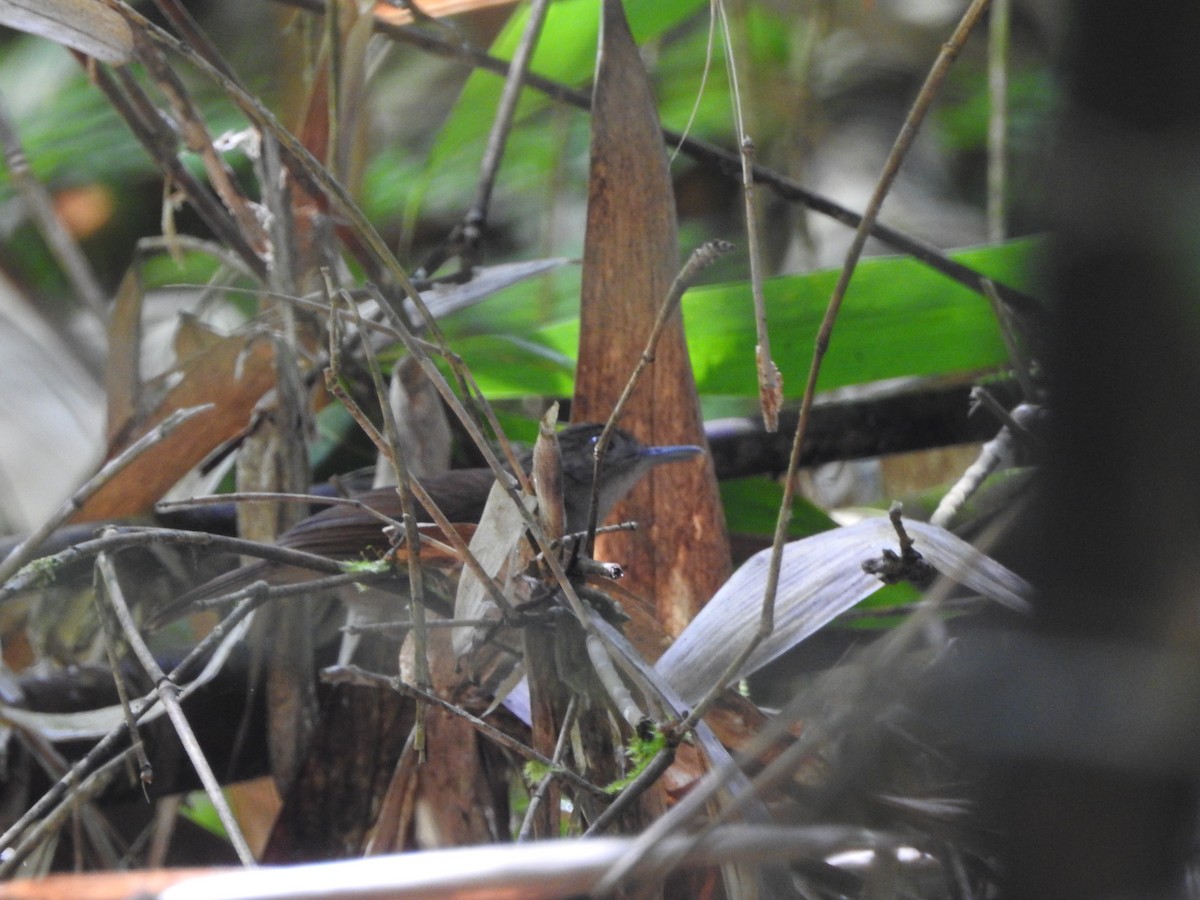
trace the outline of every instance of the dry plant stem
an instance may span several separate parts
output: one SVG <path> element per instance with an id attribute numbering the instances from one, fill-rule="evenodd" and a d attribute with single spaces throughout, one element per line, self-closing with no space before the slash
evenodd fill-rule
<path id="1" fill-rule="evenodd" d="M 461 708 L 427 691 L 422 690 L 399 679 L 369 672 L 355 666 L 340 666 L 323 670 L 322 679 L 331 684 L 347 683 L 394 690 L 415 699 L 421 699 L 432 705 L 438 706 L 467 721 L 480 733 L 523 758 L 554 769 L 553 761 Z M 576 787 L 599 797 L 608 796 L 602 788 L 590 782 L 568 769 L 555 769 L 555 774 Z"/>
<path id="2" fill-rule="evenodd" d="M 8 112 L 7 105 L 0 95 L 0 141 L 12 183 L 21 197 L 27 210 L 42 237 L 58 262 L 78 299 L 102 323 L 107 320 L 105 295 L 87 259 L 56 213 L 48 191 L 34 175 L 22 147 L 17 129 Z"/>
<path id="3" fill-rule="evenodd" d="M 552 768 L 539 781 L 531 796 L 516 839 L 518 843 L 527 841 L 532 833 L 535 817 L 556 772 L 562 768 L 562 761 L 566 749 L 568 736 L 574 725 L 578 703 L 578 696 L 572 695 L 568 702 L 551 762 Z"/>
<path id="4" fill-rule="evenodd" d="M 102 791 L 118 773 L 133 748 L 126 749 L 83 778 L 67 799 L 59 798 L 41 810 L 45 815 L 38 818 L 32 827 L 17 830 L 16 825 L 8 831 L 14 841 L 19 836 L 21 841 L 12 844 L 10 840 L 0 840 L 0 847 L 5 853 L 0 865 L 0 881 L 12 879 L 26 859 L 51 836 L 62 828 L 67 818 L 76 812 L 80 803 L 85 802 Z M 26 821 L 27 813 L 20 821 Z"/>
<path id="5" fill-rule="evenodd" d="M 131 738 L 131 747 L 137 763 L 141 783 L 144 791 L 153 779 L 153 769 L 145 750 L 141 735 L 137 728 L 118 658 L 117 647 L 120 638 L 115 617 L 109 608 L 104 607 L 104 600 L 109 594 L 109 582 L 116 583 L 115 573 L 109 556 L 102 552 L 98 557 L 95 571 L 93 599 L 102 628 L 104 646 L 127 729 Z"/>
<path id="6" fill-rule="evenodd" d="M 1008 110 L 1007 106 L 1008 58 L 1011 11 L 1011 0 L 993 0 L 989 17 L 988 44 L 988 83 L 989 105 L 987 148 L 988 167 L 987 172 L 987 232 L 989 242 L 999 242 L 1006 238 L 1007 132 Z"/>
<path id="7" fill-rule="evenodd" d="M 538 507 L 538 515 L 545 534 L 557 542 L 565 529 L 565 521 L 562 455 L 556 429 L 559 407 L 557 401 L 552 404 L 539 423 L 538 437 L 534 446 L 532 462 L 532 475 Z"/>
<path id="8" fill-rule="evenodd" d="M 399 619 L 392 621 L 359 625 L 346 625 L 341 628 L 342 633 L 353 634 L 383 633 L 407 630 L 413 626 L 412 619 Z M 434 619 L 426 622 L 426 628 L 430 629 L 445 628 L 474 628 L 496 626 L 496 619 L 480 618 L 478 619 Z"/>
<path id="9" fill-rule="evenodd" d="M 951 279 L 976 292 L 981 292 L 982 273 L 950 258 L 934 246 L 881 223 L 874 222 L 869 225 L 871 236 L 902 253 L 907 254 Z M 507 62 L 460 42 L 447 41 L 419 29 L 376 22 L 375 28 L 380 33 L 438 55 L 503 76 L 509 70 Z M 807 208 L 856 229 L 863 220 L 859 214 L 803 187 L 800 183 L 757 163 L 752 170 L 755 181 L 767 185 L 776 195 L 789 202 L 802 204 Z M 663 129 L 664 140 L 671 146 L 679 146 L 692 158 L 714 168 L 726 176 L 740 180 L 741 163 L 738 154 L 699 139 L 689 138 L 672 129 Z M 530 72 L 525 85 L 556 100 L 585 111 L 591 108 L 591 94 Z M 1005 285 L 998 285 L 1001 295 L 1017 309 L 1033 312 L 1041 305 L 1029 295 Z M 323 0 L 275 0 L 281 3 L 323 14 L 326 7 Z"/>
<path id="10" fill-rule="evenodd" d="M 783 549 L 792 512 L 796 474 L 821 367 L 839 311 L 855 267 L 888 191 L 949 68 L 970 32 L 987 8 L 989 0 L 973 0 L 951 38 L 943 47 L 902 127 L 859 225 L 820 326 L 800 408 L 797 428 L 792 445 L 783 496 L 777 521 L 759 625 L 751 639 L 688 718 L 688 724 L 703 716 L 756 647 L 773 631 L 775 598 L 777 593 Z"/>
<path id="11" fill-rule="evenodd" d="M 118 752 L 115 759 L 107 758 L 128 735 L 126 726 L 122 723 L 102 739 L 40 798 L 25 811 L 0 837 L 0 852 L 4 853 L 0 866 L 0 879 L 9 877 L 24 858 L 22 854 L 6 852 L 13 847 L 13 842 L 58 804 L 69 808 L 73 801 L 67 793 L 76 793 L 88 784 L 98 771 L 114 768 L 131 752 L 130 747 Z M 177 681 L 183 678 L 220 643 L 226 638 L 229 633 L 253 608 L 255 601 L 247 600 L 242 603 L 195 646 L 170 674 L 172 680 Z M 152 692 L 136 700 L 135 717 L 139 718 L 152 707 L 156 693 Z M 192 686 L 184 688 L 181 696 L 185 698 L 193 691 Z M 29 841 L 23 841 L 22 846 L 28 845 Z"/>
<path id="12" fill-rule="evenodd" d="M 594 670 L 612 705 L 630 727 L 635 729 L 648 718 L 646 714 L 639 708 L 632 695 L 622 680 L 606 647 L 597 635 L 588 635 L 585 640 L 586 649 Z"/>
<path id="13" fill-rule="evenodd" d="M 469 546 L 418 481 L 410 478 L 408 482 L 408 487 L 449 540 L 464 562 L 487 589 L 489 595 L 506 614 L 516 615 L 498 583 L 489 576 L 470 550 Z M 378 446 L 385 446 L 377 430 L 353 400 L 342 388 L 336 379 L 327 379 L 328 390 L 341 400 L 356 421 Z M 503 476 L 503 471 L 497 462 L 492 468 Z M 440 373 L 432 363 L 427 371 L 434 371 L 440 378 Z M 446 391 L 453 398 L 453 393 L 446 384 Z M 419 548 L 420 542 L 410 545 Z M 445 385 L 444 378 L 440 385 Z"/>
<path id="14" fill-rule="evenodd" d="M 117 80 L 104 67 L 96 66 L 92 69 L 94 81 L 120 116 L 125 120 L 134 136 L 171 181 L 184 192 L 206 226 L 210 228 L 221 244 L 231 249 L 258 281 L 266 282 L 267 266 L 250 245 L 212 192 L 192 175 L 177 155 L 178 138 L 166 125 L 139 85 L 124 67 L 117 70 Z"/>
<path id="15" fill-rule="evenodd" d="M 662 749 L 595 820 L 585 833 L 584 837 L 595 837 L 601 835 L 630 807 L 632 803 L 649 789 L 669 768 L 676 758 L 675 747 L 667 746 Z M 602 889 L 599 894 L 606 893 Z"/>
<path id="16" fill-rule="evenodd" d="M 61 825 L 63 812 L 73 812 L 91 844 L 91 851 L 96 854 L 99 866 L 105 869 L 120 868 L 123 854 L 114 847 L 110 829 L 102 814 L 89 800 L 95 794 L 90 791 L 91 785 L 102 790 L 117 774 L 119 769 L 115 766 L 84 785 L 62 806 L 30 832 L 22 842 L 33 848 L 40 844 L 56 825 Z M 53 781 L 60 779 L 69 768 L 68 762 L 50 741 L 39 733 L 23 728 L 15 728 L 21 742 L 34 758 L 44 773 Z M 128 752 L 117 759 L 122 763 L 128 758 Z M 82 847 L 82 842 L 76 839 L 76 848 Z"/>
<path id="17" fill-rule="evenodd" d="M 361 344 L 372 382 L 382 413 L 386 441 L 382 441 L 376 446 L 390 462 L 394 470 L 397 494 L 400 498 L 405 538 L 409 547 L 418 549 L 408 554 L 407 562 L 410 593 L 410 606 L 417 686 L 426 690 L 432 684 L 428 659 L 424 581 L 420 558 L 421 539 L 413 506 L 411 485 L 413 480 L 405 459 L 387 389 L 376 357 L 368 340 L 362 340 Z M 424 701 L 418 700 L 415 705 L 413 732 L 413 745 L 419 761 L 424 762 L 426 758 L 425 718 L 427 707 Z M 331 328 L 331 365 L 336 346 L 333 341 Z M 361 336 L 361 317 L 358 321 Z"/>
<path id="18" fill-rule="evenodd" d="M 516 108 L 533 53 L 542 29 L 549 6 L 549 0 L 533 0 L 525 30 L 511 61 L 492 129 L 489 134 L 477 189 L 466 223 L 469 228 L 478 228 L 486 222 L 493 188 L 513 120 Z"/>
<path id="19" fill-rule="evenodd" d="M 451 247 L 440 248 L 423 268 L 428 273 L 435 271 L 445 259 L 456 241 L 460 240 L 468 261 L 481 237 L 481 232 L 487 222 L 493 189 L 512 125 L 516 108 L 534 49 L 544 23 L 550 0 L 533 0 L 524 32 L 509 67 L 493 124 L 486 145 L 475 195 L 464 219 L 447 242 Z"/>
<path id="20" fill-rule="evenodd" d="M 143 640 L 125 600 L 110 557 L 102 553 L 96 561 L 111 607 L 130 647 L 140 664 L 156 685 L 156 693 L 166 712 L 213 805 L 235 851 L 244 866 L 255 866 L 254 856 L 222 792 L 221 787 L 207 760 L 181 707 L 180 689 L 160 668 L 152 652 Z"/>
<path id="21" fill-rule="evenodd" d="M 36 530 L 16 547 L 0 564 L 0 584 L 7 582 L 21 567 L 32 558 L 38 546 L 67 521 L 98 490 L 110 481 L 131 462 L 148 449 L 161 441 L 176 428 L 194 416 L 211 408 L 210 404 L 178 410 L 166 417 L 161 423 L 103 466 L 99 471 L 82 486 Z M 4 596 L 0 590 L 0 600 Z"/>
<path id="22" fill-rule="evenodd" d="M 969 499 L 992 473 L 998 470 L 1011 455 L 1015 442 L 1013 429 L 1008 425 L 1003 425 L 994 438 L 983 445 L 977 457 L 942 498 L 929 520 L 931 524 L 947 528 Z"/>
<path id="23" fill-rule="evenodd" d="M 214 148 L 202 115 L 176 74 L 169 66 L 158 48 L 141 39 L 139 32 L 134 30 L 136 54 L 169 102 L 175 114 L 177 126 L 187 148 L 200 157 L 210 183 L 233 217 L 251 247 L 266 248 L 268 240 L 261 223 L 250 202 L 240 190 L 231 170 Z"/>
<path id="24" fill-rule="evenodd" d="M 726 59 L 736 131 L 739 137 L 742 184 L 751 287 L 756 325 L 756 362 L 760 404 L 765 430 L 770 433 L 778 431 L 778 413 L 782 400 L 782 385 L 779 371 L 771 356 L 766 316 L 758 225 L 754 186 L 753 165 L 755 146 L 746 129 L 730 25 L 723 0 L 714 0 L 714 10 L 719 17 L 726 48 Z"/>
<path id="25" fill-rule="evenodd" d="M 703 244 L 692 253 L 672 283 L 659 311 L 645 347 L 594 447 L 594 463 L 592 493 L 589 509 L 586 556 L 593 557 L 597 520 L 600 482 L 599 475 L 603 460 L 614 428 L 646 368 L 654 361 L 657 344 L 669 318 L 677 308 L 684 293 L 700 271 L 733 249 L 733 245 L 722 240 L 713 240 Z"/>
<path id="26" fill-rule="evenodd" d="M 353 568 L 350 564 L 309 553 L 257 542 L 207 533 L 150 527 L 127 526 L 107 529 L 108 536 L 82 542 L 28 566 L 0 587 L 0 604 L 19 592 L 44 583 L 60 570 L 80 563 L 103 551 L 124 549 L 128 547 L 160 544 L 214 547 L 230 553 L 256 557 L 285 565 L 338 575 L 346 573 Z"/>
<path id="27" fill-rule="evenodd" d="M 208 36 L 198 25 L 180 0 L 155 0 L 155 5 L 162 15 L 170 21 L 185 42 L 192 47 L 215 68 L 222 72 L 227 78 L 237 81 L 236 76 Z"/>

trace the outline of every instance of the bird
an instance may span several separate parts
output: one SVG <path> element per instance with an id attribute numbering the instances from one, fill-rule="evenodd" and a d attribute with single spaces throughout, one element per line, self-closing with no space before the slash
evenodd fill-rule
<path id="1" fill-rule="evenodd" d="M 359 507 L 338 505 L 311 515 L 277 538 L 277 545 L 340 560 L 377 558 L 392 548 L 379 519 Z M 597 496 L 597 522 L 603 522 L 609 513 L 648 472 L 661 465 L 691 459 L 704 452 L 696 445 L 645 446 L 626 430 L 613 428 L 599 477 L 600 487 Z M 594 449 L 605 426 L 593 423 L 570 425 L 558 434 L 562 465 L 562 492 L 565 533 L 583 532 L 588 526 L 594 468 Z M 293 583 L 315 577 L 312 572 L 259 559 L 211 580 L 190 591 L 153 615 L 148 624 L 151 629 L 162 627 L 198 603 L 240 590 L 259 580 L 272 584 Z M 457 469 L 419 479 L 421 484 L 449 522 L 456 524 L 478 523 L 496 477 L 490 468 Z M 396 520 L 401 516 L 401 501 L 394 487 L 369 490 L 354 497 L 373 510 Z M 417 522 L 431 522 L 429 514 L 417 503 Z M 523 469 L 530 471 L 531 453 L 518 457 Z"/>

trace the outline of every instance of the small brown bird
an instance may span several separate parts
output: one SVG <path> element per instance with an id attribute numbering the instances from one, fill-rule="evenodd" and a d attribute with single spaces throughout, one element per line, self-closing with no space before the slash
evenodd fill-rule
<path id="1" fill-rule="evenodd" d="M 379 520 L 359 508 L 335 505 L 304 520 L 278 538 L 278 545 L 341 560 L 378 557 L 392 548 Z M 597 519 L 600 523 L 649 470 L 666 463 L 690 459 L 704 451 L 693 445 L 646 447 L 626 431 L 614 429 L 600 474 Z M 593 450 L 604 426 L 579 423 L 558 433 L 563 467 L 563 499 L 566 533 L 585 531 L 592 494 Z M 421 479 L 423 486 L 451 524 L 478 523 L 495 479 L 490 468 L 454 470 Z M 314 577 L 308 572 L 261 559 L 212 580 L 191 591 L 154 616 L 150 626 L 158 626 L 177 617 L 197 602 L 237 591 L 261 579 L 271 583 L 293 583 Z M 400 500 L 394 487 L 367 491 L 356 498 L 381 514 L 397 519 L 401 516 Z M 418 505 L 417 520 L 425 523 L 432 518 Z M 521 465 L 529 471 L 530 454 L 522 456 Z"/>

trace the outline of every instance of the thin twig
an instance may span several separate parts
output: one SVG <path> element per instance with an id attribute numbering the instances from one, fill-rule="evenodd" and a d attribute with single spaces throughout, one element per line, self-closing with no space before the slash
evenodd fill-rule
<path id="1" fill-rule="evenodd" d="M 887 194 L 927 112 L 962 45 L 987 8 L 989 0 L 973 0 L 950 39 L 945 43 L 911 109 L 887 159 L 882 173 L 858 227 L 819 329 L 799 413 L 799 420 L 792 444 L 765 586 L 760 621 L 754 635 L 688 717 L 688 724 L 703 716 L 757 646 L 772 633 L 774 625 L 774 609 L 780 574 L 784 546 L 787 540 L 796 486 L 796 475 L 821 367 L 840 308 L 856 265 Z"/>
<path id="2" fill-rule="evenodd" d="M 155 0 L 155 5 L 159 10 L 174 26 L 179 32 L 182 38 L 211 64 L 232 80 L 236 80 L 236 74 L 221 55 L 217 47 L 195 21 L 186 7 L 180 0 Z"/>
<path id="3" fill-rule="evenodd" d="M 988 46 L 988 90 L 989 102 L 987 148 L 987 204 L 986 215 L 988 240 L 994 243 L 1006 238 L 1006 225 L 1008 90 L 1008 60 L 1011 8 L 1010 0 L 993 0 L 989 17 Z"/>
<path id="4" fill-rule="evenodd" d="M 152 652 L 143 640 L 126 602 L 110 557 L 101 553 L 97 562 L 112 609 L 131 649 L 141 665 L 156 685 L 156 692 L 209 798 L 213 805 L 233 847 L 243 865 L 250 868 L 257 864 L 235 817 L 181 707 L 180 689 L 161 669 Z"/>
<path id="5" fill-rule="evenodd" d="M 171 182 L 184 192 L 202 221 L 213 233 L 221 244 L 230 248 L 259 281 L 265 283 L 267 278 L 267 264 L 252 247 L 213 192 L 189 171 L 178 155 L 178 138 L 165 122 L 140 85 L 124 67 L 117 70 L 116 79 L 105 67 L 97 66 L 92 68 L 92 78 L 117 112 L 125 121 L 134 136 Z"/>
<path id="6" fill-rule="evenodd" d="M 874 220 L 869 225 L 870 236 L 900 252 L 908 255 L 977 293 L 981 293 L 983 274 L 951 258 L 933 245 Z M 452 42 L 415 28 L 391 24 L 377 20 L 375 30 L 393 39 L 403 41 L 431 53 L 500 75 L 507 73 L 508 62 L 461 42 Z M 760 164 L 755 164 L 752 171 L 756 182 L 767 185 L 780 198 L 831 218 L 851 228 L 857 228 L 864 220 L 862 216 L 828 198 L 807 189 L 798 182 Z M 738 154 L 703 140 L 687 137 L 674 130 L 664 128 L 661 133 L 669 147 L 678 145 L 693 159 L 711 167 L 726 177 L 740 181 L 741 162 Z M 591 110 L 591 94 L 530 72 L 525 85 L 555 100 L 585 111 Z M 1010 286 L 997 284 L 997 288 L 1005 300 L 1021 311 L 1036 313 L 1042 305 L 1031 296 Z M 324 0 L 275 0 L 281 3 L 323 14 L 326 8 Z"/>
<path id="7" fill-rule="evenodd" d="M 118 656 L 119 626 L 111 608 L 104 605 L 103 600 L 109 593 L 109 581 L 115 582 L 115 573 L 108 555 L 102 552 L 98 557 L 95 570 L 93 600 L 101 625 L 101 634 L 118 698 L 131 739 L 131 748 L 137 763 L 140 782 L 145 792 L 153 777 L 153 770 L 136 724 Z"/>
<path id="8" fill-rule="evenodd" d="M 353 564 L 276 545 L 208 533 L 153 527 L 125 526 L 108 529 L 109 535 L 76 544 L 56 554 L 36 560 L 0 586 L 0 604 L 19 592 L 53 582 L 61 571 L 89 560 L 101 551 L 157 544 L 184 545 L 219 548 L 230 553 L 257 557 L 284 565 L 333 574 L 340 574 L 353 570 Z"/>
<path id="9" fill-rule="evenodd" d="M 730 25 L 723 0 L 713 0 L 713 6 L 719 17 L 725 39 L 727 72 L 731 91 L 731 101 L 740 151 L 742 186 L 751 292 L 753 301 L 757 343 L 755 351 L 759 393 L 759 401 L 765 430 L 770 433 L 778 431 L 778 415 L 782 400 L 782 382 L 779 370 L 771 356 L 767 325 L 760 243 L 758 231 L 759 218 L 756 207 L 753 168 L 755 145 L 746 128 Z"/>
<path id="10" fill-rule="evenodd" d="M 28 212 L 42 237 L 56 259 L 79 300 L 102 323 L 107 320 L 105 293 L 86 257 L 55 211 L 48 191 L 34 175 L 21 144 L 17 128 L 10 115 L 5 101 L 0 94 L 0 142 L 13 186 L 20 195 Z"/>
<path id="11" fill-rule="evenodd" d="M 381 409 L 385 438 L 376 447 L 390 463 L 394 471 L 396 488 L 401 504 L 404 535 L 410 550 L 407 560 L 410 608 L 417 686 L 427 690 L 431 684 L 427 641 L 424 575 L 421 565 L 421 538 L 413 505 L 412 476 L 406 460 L 398 429 L 380 367 L 369 341 L 363 340 L 361 344 L 374 390 Z M 426 703 L 417 700 L 413 730 L 413 746 L 419 761 L 425 761 L 425 723 Z M 331 372 L 334 367 L 334 353 L 337 346 L 332 336 L 335 329 L 331 329 Z M 356 317 L 361 336 L 361 317 Z M 351 304 L 356 313 L 359 307 Z"/>
<path id="12" fill-rule="evenodd" d="M 179 77 L 169 65 L 159 48 L 142 39 L 143 31 L 134 29 L 136 54 L 174 111 L 177 126 L 187 148 L 199 156 L 210 183 L 231 214 L 249 245 L 261 253 L 268 247 L 268 239 L 262 224 L 251 203 L 241 190 L 231 169 L 214 147 L 202 114 Z"/>
<path id="13" fill-rule="evenodd" d="M 622 680 L 604 643 L 595 635 L 588 635 L 585 639 L 585 646 L 594 671 L 605 691 L 613 709 L 617 711 L 630 727 L 635 730 L 647 720 L 646 714 L 640 709 L 628 688 Z"/>
<path id="14" fill-rule="evenodd" d="M 607 808 L 598 816 L 587 830 L 584 836 L 593 837 L 603 834 L 629 807 L 634 801 L 648 790 L 669 768 L 675 759 L 676 753 L 674 746 L 668 745 L 663 747 L 638 775 L 628 784 Z"/>
<path id="15" fill-rule="evenodd" d="M 533 0 L 523 34 L 511 61 L 483 157 L 475 195 L 463 220 L 443 246 L 430 257 L 418 274 L 432 274 L 453 251 L 455 244 L 460 244 L 466 267 L 472 265 L 488 217 L 491 197 L 508 138 L 511 131 L 517 105 L 533 53 L 549 7 L 549 0 Z"/>
<path id="16" fill-rule="evenodd" d="M 123 469 L 147 450 L 161 441 L 182 424 L 202 412 L 212 408 L 212 403 L 198 406 L 177 410 L 107 463 L 66 501 L 37 529 L 13 549 L 0 565 L 0 584 L 7 582 L 22 566 L 32 558 L 38 547 L 84 505 L 90 497 L 107 484 Z M 4 596 L 0 590 L 0 600 Z"/>
<path id="17" fill-rule="evenodd" d="M 375 674 L 354 666 L 341 666 L 324 670 L 321 677 L 330 684 L 346 683 L 391 689 L 415 699 L 421 699 L 430 704 L 438 706 L 467 721 L 478 731 L 501 746 L 529 760 L 554 768 L 553 761 L 456 705 L 449 702 L 428 691 L 423 690 L 398 678 Z M 555 767 L 555 773 L 576 787 L 600 797 L 608 797 L 602 787 L 595 785 L 568 769 Z"/>
<path id="18" fill-rule="evenodd" d="M 562 766 L 562 761 L 567 745 L 567 738 L 570 731 L 575 725 L 579 696 L 572 694 L 569 700 L 551 761 L 552 767 L 539 781 L 530 796 L 528 805 L 516 838 L 518 843 L 527 841 L 532 834 L 537 812 L 556 773 Z"/>
<path id="19" fill-rule="evenodd" d="M 657 344 L 670 317 L 676 310 L 684 293 L 701 270 L 732 249 L 734 245 L 722 240 L 712 240 L 703 244 L 692 253 L 673 281 L 661 306 L 645 346 L 594 447 L 594 470 L 588 520 L 587 556 L 593 556 L 599 506 L 600 469 L 614 428 L 646 368 L 654 361 Z"/>

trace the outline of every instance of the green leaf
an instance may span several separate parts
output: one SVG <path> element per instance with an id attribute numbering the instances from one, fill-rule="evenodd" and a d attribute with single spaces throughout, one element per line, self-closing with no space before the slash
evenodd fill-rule
<path id="1" fill-rule="evenodd" d="M 730 533 L 755 534 L 769 536 L 774 533 L 784 488 L 777 482 L 765 477 L 748 477 L 721 481 L 720 487 L 723 506 L 726 511 L 726 522 Z M 836 523 L 822 510 L 804 498 L 798 497 L 794 500 L 792 517 L 788 529 L 788 536 L 794 539 L 804 537 L 837 527 Z"/>
<path id="2" fill-rule="evenodd" d="M 479 335 L 454 342 L 454 350 L 466 360 L 481 390 L 492 399 L 517 398 L 533 395 L 556 397 L 567 396 L 572 393 L 574 364 L 572 359 L 543 344 L 511 335 Z"/>
<path id="3" fill-rule="evenodd" d="M 1006 364 L 1007 357 L 995 318 L 986 299 L 907 256 L 866 259 L 858 265 L 835 327 L 818 386 L 823 390 L 905 376 L 929 376 L 993 369 Z M 682 304 L 697 387 L 702 394 L 757 395 L 754 364 L 755 332 L 749 284 L 741 282 L 695 288 L 687 293 Z M 764 286 L 773 357 L 784 375 L 786 397 L 800 396 L 819 326 L 838 276 L 836 268 L 769 280 Z M 1005 284 L 1028 291 L 1038 240 L 1028 239 L 955 252 L 950 256 Z M 578 319 L 551 324 L 530 337 L 572 358 L 578 343 Z"/>
<path id="4" fill-rule="evenodd" d="M 480 70 L 471 75 L 428 156 L 427 180 L 411 199 L 418 204 L 427 193 L 443 201 L 446 188 L 455 194 L 474 182 L 503 85 L 501 76 Z M 531 62 L 531 71 L 569 85 L 587 84 L 594 72 L 598 33 L 600 0 L 559 0 L 549 6 L 542 32 Z M 627 13 L 635 39 L 640 44 L 663 34 L 706 5 L 705 0 L 656 0 L 652 3 L 627 4 Z M 510 60 L 525 28 L 529 12 L 526 6 L 512 17 L 491 48 L 491 55 Z M 547 97 L 525 90 L 514 118 L 519 123 L 551 104 Z M 547 151 L 551 144 L 541 132 L 527 149 Z M 522 136 L 514 131 L 513 140 L 518 143 Z M 550 172 L 548 164 L 541 171 Z"/>

